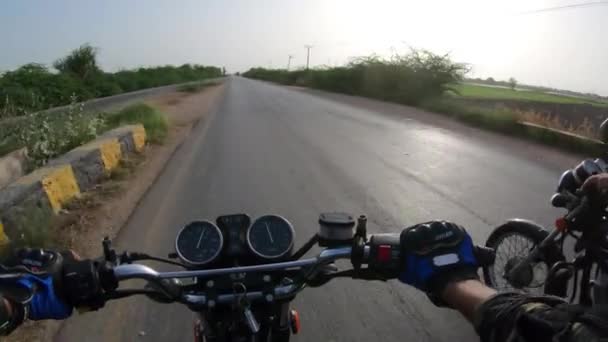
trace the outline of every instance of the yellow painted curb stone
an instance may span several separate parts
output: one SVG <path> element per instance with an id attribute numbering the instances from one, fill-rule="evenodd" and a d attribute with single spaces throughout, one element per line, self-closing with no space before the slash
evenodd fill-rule
<path id="1" fill-rule="evenodd" d="M 134 129 L 132 131 L 132 135 L 135 147 L 136 152 L 142 152 L 145 146 L 146 136 L 146 132 L 143 126 L 144 125 L 136 125 Z"/>
<path id="2" fill-rule="evenodd" d="M 107 139 L 109 140 L 102 141 L 99 147 L 101 155 L 102 160 L 106 171 L 110 171 L 114 169 L 119 163 L 121 159 L 121 148 L 120 144 L 117 139 Z"/>
<path id="3" fill-rule="evenodd" d="M 67 164 L 66 166 L 62 166 L 51 169 L 49 173 L 41 179 L 41 182 L 52 208 L 55 213 L 59 212 L 64 204 L 70 200 L 80 195 L 80 191 L 71 166 Z"/>
<path id="4" fill-rule="evenodd" d="M 71 164 L 52 167 L 46 167 L 38 169 L 31 173 L 22 177 L 15 182 L 16 184 L 29 185 L 40 182 L 45 193 L 54 212 L 57 213 L 61 210 L 63 204 L 80 195 L 80 190 L 78 185 Z"/>

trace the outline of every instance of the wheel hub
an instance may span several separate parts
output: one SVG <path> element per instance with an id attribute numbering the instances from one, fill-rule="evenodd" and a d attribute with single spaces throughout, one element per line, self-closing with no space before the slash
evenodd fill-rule
<path id="1" fill-rule="evenodd" d="M 523 265 L 518 271 L 517 273 L 512 273 L 511 270 L 525 258 L 522 257 L 513 257 L 507 261 L 504 271 L 504 277 L 509 283 L 512 286 L 519 289 L 530 286 L 534 278 L 534 271 L 532 265 L 530 264 Z"/>

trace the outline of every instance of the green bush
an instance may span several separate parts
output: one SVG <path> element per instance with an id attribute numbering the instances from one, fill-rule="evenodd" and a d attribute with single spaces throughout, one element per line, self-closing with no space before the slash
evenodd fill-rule
<path id="1" fill-rule="evenodd" d="M 127 107 L 116 113 L 112 114 L 107 117 L 106 122 L 109 128 L 117 127 L 123 125 L 141 123 L 145 127 L 147 138 L 150 142 L 157 143 L 162 143 L 166 138 L 168 131 L 168 122 L 166 116 L 157 110 L 143 103 L 139 103 Z"/>
<path id="2" fill-rule="evenodd" d="M 440 95 L 447 90 L 449 85 L 462 79 L 467 70 L 465 65 L 452 62 L 448 55 L 437 55 L 425 50 L 412 50 L 406 55 L 396 55 L 389 59 L 385 59 L 375 56 L 355 59 L 346 66 L 325 68 L 320 69 L 291 71 L 276 69 L 253 68 L 243 74 L 246 77 L 264 80 L 289 85 L 300 85 L 330 91 L 354 95 L 360 95 L 390 101 L 415 105 L 427 99 Z"/>
<path id="3" fill-rule="evenodd" d="M 32 167 L 42 166 L 49 160 L 65 153 L 74 148 L 93 140 L 102 133 L 110 129 L 123 125 L 140 123 L 144 125 L 149 141 L 156 143 L 163 143 L 168 131 L 168 123 L 166 117 L 155 109 L 144 104 L 131 105 L 116 113 L 100 113 L 92 114 L 83 112 L 82 107 L 75 104 L 70 106 L 64 112 L 48 114 L 47 113 L 31 114 L 8 120 L 0 121 L 0 156 L 22 147 L 27 147 Z"/>
<path id="4" fill-rule="evenodd" d="M 17 116 L 58 106 L 70 104 L 74 98 L 78 101 L 82 101 L 94 98 L 114 95 L 141 89 L 217 77 L 222 76 L 222 69 L 217 67 L 186 64 L 178 67 L 172 66 L 151 67 L 132 70 L 125 70 L 114 73 L 105 73 L 98 66 L 96 60 L 97 49 L 85 44 L 54 63 L 58 73 L 52 72 L 44 65 L 32 63 L 24 65 L 17 69 L 0 75 L 0 119 L 12 116 Z"/>
<path id="5" fill-rule="evenodd" d="M 32 166 L 42 166 L 50 159 L 54 158 L 93 139 L 107 128 L 103 114 L 84 114 L 80 105 L 70 105 L 64 112 L 49 114 L 30 114 L 9 120 L 0 121 L 0 129 L 4 133 L 0 140 L 0 151 L 7 152 L 16 148 L 27 147 L 29 156 L 32 162 Z"/>

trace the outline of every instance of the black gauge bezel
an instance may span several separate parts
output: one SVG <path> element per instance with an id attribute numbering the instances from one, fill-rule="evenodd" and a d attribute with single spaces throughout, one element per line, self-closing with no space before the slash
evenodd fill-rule
<path id="1" fill-rule="evenodd" d="M 295 239 L 295 231 L 292 224 L 285 218 L 279 215 L 269 214 L 257 218 L 252 222 L 247 230 L 246 235 L 246 239 L 247 245 L 252 253 L 261 258 L 267 260 L 275 260 L 280 259 L 284 257 L 292 251 L 294 245 Z M 261 253 L 254 248 L 251 242 L 250 236 L 251 236 L 252 229 L 258 221 L 269 217 L 277 218 L 283 221 L 289 228 L 291 232 L 291 240 L 288 248 L 280 254 L 271 256 Z"/>
<path id="2" fill-rule="evenodd" d="M 181 260 L 185 263 L 192 266 L 202 266 L 207 265 L 211 263 L 216 260 L 222 251 L 224 246 L 224 237 L 221 231 L 217 225 L 212 222 L 208 220 L 197 220 L 189 223 L 184 226 L 178 233 L 175 240 L 175 250 Z M 216 253 L 211 257 L 206 260 L 201 262 L 197 262 L 190 260 L 183 255 L 182 251 L 180 251 L 178 244 L 179 239 L 184 230 L 193 225 L 202 223 L 211 225 L 216 231 L 219 235 L 220 239 L 220 245 Z"/>

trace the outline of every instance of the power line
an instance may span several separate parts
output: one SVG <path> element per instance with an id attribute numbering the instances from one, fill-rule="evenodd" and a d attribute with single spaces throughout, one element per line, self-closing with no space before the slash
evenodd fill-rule
<path id="1" fill-rule="evenodd" d="M 517 15 L 533 14 L 538 13 L 549 12 L 563 10 L 567 9 L 580 8 L 596 6 L 601 5 L 608 5 L 608 1 L 602 0 L 597 1 L 582 3 L 566 5 L 553 7 L 539 9 L 520 12 L 514 13 Z"/>

